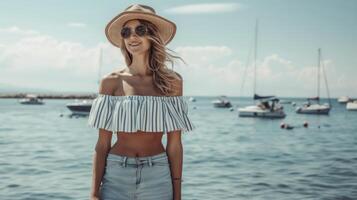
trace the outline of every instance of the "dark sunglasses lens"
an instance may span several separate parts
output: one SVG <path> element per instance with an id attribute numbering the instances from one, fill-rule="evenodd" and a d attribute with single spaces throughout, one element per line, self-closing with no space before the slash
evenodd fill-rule
<path id="1" fill-rule="evenodd" d="M 139 36 L 144 36 L 146 33 L 146 27 L 142 25 L 140 25 L 136 27 L 135 30 L 136 34 Z"/>
<path id="2" fill-rule="evenodd" d="M 130 36 L 131 32 L 130 28 L 126 27 L 122 29 L 121 32 L 121 36 L 124 38 L 128 38 Z"/>

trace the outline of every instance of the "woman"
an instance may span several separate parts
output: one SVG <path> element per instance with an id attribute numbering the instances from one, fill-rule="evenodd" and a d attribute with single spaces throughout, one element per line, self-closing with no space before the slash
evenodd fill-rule
<path id="1" fill-rule="evenodd" d="M 183 154 L 181 139 L 181 131 L 193 131 L 194 127 L 188 116 L 188 109 L 187 104 L 182 95 L 182 77 L 177 73 L 167 68 L 164 62 L 169 61 L 173 63 L 173 58 L 179 58 L 166 52 L 165 45 L 171 41 L 176 31 L 176 25 L 172 22 L 155 14 L 154 9 L 148 6 L 135 4 L 129 7 L 109 22 L 106 28 L 106 36 L 111 43 L 121 49 L 128 67 L 107 75 L 101 80 L 98 96 L 94 99 L 88 121 L 89 126 L 99 128 L 99 135 L 93 158 L 93 174 L 91 194 L 91 199 L 151 199 L 160 200 L 173 199 L 177 200 L 181 199 L 182 164 Z M 162 136 L 167 132 L 167 144 L 165 149 L 162 144 Z M 117 133 L 117 141 L 112 147 L 111 142 L 113 133 Z"/>

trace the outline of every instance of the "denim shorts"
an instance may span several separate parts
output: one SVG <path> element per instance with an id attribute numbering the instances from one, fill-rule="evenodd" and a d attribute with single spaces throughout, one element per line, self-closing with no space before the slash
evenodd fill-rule
<path id="1" fill-rule="evenodd" d="M 104 173 L 100 190 L 100 194 L 101 200 L 152 200 L 173 200 L 173 192 L 170 168 L 166 151 L 152 156 L 142 157 L 131 157 L 112 154 L 108 154 Z"/>

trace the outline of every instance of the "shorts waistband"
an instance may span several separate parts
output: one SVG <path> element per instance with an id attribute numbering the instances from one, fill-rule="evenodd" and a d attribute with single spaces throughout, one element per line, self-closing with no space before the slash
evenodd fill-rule
<path id="1" fill-rule="evenodd" d="M 167 160 L 168 158 L 166 152 L 164 152 L 151 156 L 141 156 L 133 157 L 121 155 L 113 154 L 109 153 L 107 157 L 107 160 L 113 161 L 117 161 L 122 163 L 125 165 L 129 164 L 133 165 L 142 164 L 148 164 L 150 167 L 152 164 L 152 162 L 154 162 L 162 160 Z"/>

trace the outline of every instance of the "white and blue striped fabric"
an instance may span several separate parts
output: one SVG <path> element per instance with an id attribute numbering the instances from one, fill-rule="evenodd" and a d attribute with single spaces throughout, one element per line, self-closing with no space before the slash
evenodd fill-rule
<path id="1" fill-rule="evenodd" d="M 124 132 L 135 132 L 139 131 L 152 132 L 161 132 L 166 133 L 177 130 L 186 131 L 191 131 L 196 128 L 188 116 L 188 106 L 186 101 L 183 96 L 144 96 L 140 95 L 122 96 L 117 96 L 102 94 L 98 94 L 98 96 L 93 100 L 91 109 L 89 114 L 88 123 L 89 126 L 95 128 L 100 128 L 115 132 L 119 131 Z"/>

